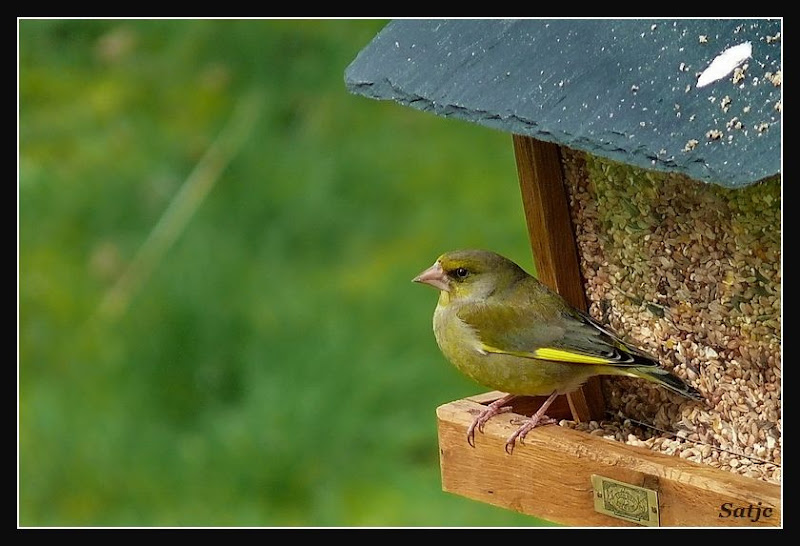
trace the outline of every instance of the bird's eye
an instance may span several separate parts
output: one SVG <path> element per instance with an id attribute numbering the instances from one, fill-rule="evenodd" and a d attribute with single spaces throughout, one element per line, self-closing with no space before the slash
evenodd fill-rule
<path id="1" fill-rule="evenodd" d="M 457 278 L 462 279 L 466 278 L 467 277 L 469 273 L 467 269 L 462 267 L 458 267 L 460 268 L 455 269 L 454 273 Z"/>

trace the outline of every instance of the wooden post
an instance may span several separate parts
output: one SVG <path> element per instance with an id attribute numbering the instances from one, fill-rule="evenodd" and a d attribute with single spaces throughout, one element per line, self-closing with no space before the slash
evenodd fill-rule
<path id="1" fill-rule="evenodd" d="M 577 249 L 563 179 L 559 148 L 556 144 L 548 143 L 525 136 L 513 135 L 513 143 L 523 203 L 538 279 L 557 292 L 575 307 L 585 311 L 587 307 L 579 266 Z M 598 420 L 603 417 L 605 407 L 599 378 L 592 378 L 583 388 L 567 395 L 573 418 L 578 421 Z"/>

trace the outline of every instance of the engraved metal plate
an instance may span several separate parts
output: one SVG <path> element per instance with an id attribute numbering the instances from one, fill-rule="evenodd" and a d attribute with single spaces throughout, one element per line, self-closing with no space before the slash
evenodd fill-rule
<path id="1" fill-rule="evenodd" d="M 592 475 L 592 482 L 594 490 L 594 503 L 595 511 L 614 517 L 646 526 L 659 526 L 659 513 L 657 492 L 652 490 L 596 475 Z"/>

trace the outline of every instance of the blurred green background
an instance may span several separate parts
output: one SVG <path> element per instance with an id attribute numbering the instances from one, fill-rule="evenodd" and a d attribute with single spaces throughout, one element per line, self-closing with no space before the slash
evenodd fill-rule
<path id="1" fill-rule="evenodd" d="M 343 80 L 344 70 L 386 21 L 308 20 L 19 20 L 19 524 L 23 526 L 300 526 L 533 525 L 537 520 L 441 492 L 435 417 L 436 406 L 484 390 L 458 374 L 439 354 L 430 328 L 436 292 L 409 281 L 444 251 L 459 247 L 490 247 L 530 267 L 531 260 L 509 135 L 347 93 Z"/>

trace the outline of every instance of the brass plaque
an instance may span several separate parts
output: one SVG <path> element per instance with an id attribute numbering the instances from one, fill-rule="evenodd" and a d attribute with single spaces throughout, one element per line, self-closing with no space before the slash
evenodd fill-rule
<path id="1" fill-rule="evenodd" d="M 657 492 L 652 490 L 596 475 L 592 475 L 592 482 L 594 490 L 594 505 L 597 512 L 628 521 L 647 526 L 659 526 L 659 513 Z"/>

